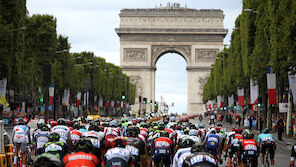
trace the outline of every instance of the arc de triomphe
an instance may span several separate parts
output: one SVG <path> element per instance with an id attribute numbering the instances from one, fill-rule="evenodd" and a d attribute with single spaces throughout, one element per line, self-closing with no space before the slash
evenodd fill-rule
<path id="1" fill-rule="evenodd" d="M 204 111 L 204 105 L 202 101 L 202 97 L 203 87 L 210 73 L 210 66 L 214 63 L 217 53 L 223 49 L 223 40 L 228 31 L 223 27 L 224 15 L 222 10 L 201 10 L 178 7 L 159 7 L 161 8 L 141 9 L 124 9 L 120 11 L 120 27 L 115 29 L 120 39 L 120 64 L 124 73 L 130 76 L 130 81 L 136 84 L 136 96 L 135 103 L 132 107 L 132 112 L 138 112 L 139 108 L 138 96 L 146 97 L 148 103 L 146 107 L 146 114 L 151 111 L 150 104 L 150 100 L 155 101 L 155 79 L 156 63 L 159 58 L 163 55 L 170 52 L 177 53 L 183 57 L 187 63 L 186 69 L 188 74 L 188 114 L 198 113 Z"/>

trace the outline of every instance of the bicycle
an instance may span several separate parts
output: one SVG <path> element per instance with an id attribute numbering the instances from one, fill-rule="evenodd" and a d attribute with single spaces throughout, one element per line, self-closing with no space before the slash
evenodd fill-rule
<path id="1" fill-rule="evenodd" d="M 265 161 L 264 165 L 265 167 L 269 167 L 270 165 L 270 161 L 269 163 L 270 159 L 269 161 L 270 154 L 269 156 L 270 152 L 270 150 L 268 147 L 265 154 Z"/>
<path id="2" fill-rule="evenodd" d="M 238 162 L 238 158 L 236 154 L 233 154 L 231 161 L 232 161 L 231 165 L 232 163 L 231 167 L 238 167 L 239 166 Z"/>
<path id="3" fill-rule="evenodd" d="M 33 160 L 31 156 L 31 149 L 28 143 L 26 147 L 27 148 L 26 151 L 25 156 L 25 160 L 22 159 L 22 155 L 20 154 L 20 150 L 18 152 L 17 156 L 16 167 L 22 167 L 23 162 L 25 165 L 26 163 L 28 167 L 29 166 L 33 165 Z M 16 143 L 16 147 L 18 147 L 20 149 L 21 143 Z"/>

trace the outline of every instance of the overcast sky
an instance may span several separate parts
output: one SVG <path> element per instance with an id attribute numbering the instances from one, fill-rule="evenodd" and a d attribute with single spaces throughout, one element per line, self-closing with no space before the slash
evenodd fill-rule
<path id="1" fill-rule="evenodd" d="M 154 8 L 160 4 L 165 5 L 169 2 L 174 3 L 174 2 L 179 3 L 183 6 L 187 5 L 188 8 L 205 9 L 222 9 L 225 15 L 224 26 L 229 32 L 224 41 L 225 44 L 229 44 L 230 35 L 236 18 L 241 12 L 242 8 L 242 4 L 241 0 L 181 0 L 177 1 L 159 0 L 74 0 L 27 0 L 27 8 L 30 15 L 37 14 L 49 14 L 55 16 L 57 19 L 57 31 L 58 33 L 69 37 L 69 41 L 71 44 L 71 52 L 92 51 L 94 52 L 96 56 L 104 57 L 109 62 L 119 65 L 120 60 L 119 47 L 120 49 L 119 39 L 114 29 L 119 27 L 119 17 L 118 15 L 121 9 L 126 8 Z M 157 61 L 156 84 L 156 98 L 158 100 L 161 94 L 169 105 L 174 101 L 175 106 L 171 108 L 171 112 L 186 112 L 187 108 L 187 83 L 186 62 L 180 55 L 172 54 L 166 54 Z"/>

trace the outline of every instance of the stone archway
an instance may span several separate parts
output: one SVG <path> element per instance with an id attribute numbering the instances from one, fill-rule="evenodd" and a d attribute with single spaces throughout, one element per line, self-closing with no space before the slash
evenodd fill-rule
<path id="1" fill-rule="evenodd" d="M 156 63 L 159 58 L 166 53 L 174 52 L 182 56 L 187 61 L 188 85 L 188 114 L 199 113 L 204 112 L 204 106 L 202 102 L 202 89 L 210 73 L 210 66 L 214 63 L 217 53 L 223 49 L 223 40 L 228 31 L 223 26 L 224 15 L 222 10 L 200 10 L 178 7 L 161 7 L 163 8 L 145 9 L 123 9 L 120 13 L 120 27 L 115 29 L 120 39 L 120 63 L 124 73 L 130 76 L 130 81 L 137 85 L 135 104 L 131 107 L 133 112 L 138 112 L 139 108 L 144 109 L 139 104 L 138 96 L 146 97 L 149 102 L 155 100 L 155 77 Z M 148 113 L 151 111 L 147 106 L 145 112 Z"/>

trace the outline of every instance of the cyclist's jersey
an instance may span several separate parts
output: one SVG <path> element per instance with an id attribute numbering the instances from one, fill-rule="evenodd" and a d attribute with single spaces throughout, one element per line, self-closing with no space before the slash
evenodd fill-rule
<path id="1" fill-rule="evenodd" d="M 228 144 L 230 144 L 230 147 L 232 151 L 238 151 L 238 150 L 243 139 L 242 135 L 237 133 L 235 134 L 233 134 L 231 138 L 230 136 L 230 140 L 229 138 Z"/>
<path id="2" fill-rule="evenodd" d="M 199 134 L 198 130 L 194 129 L 190 129 L 188 134 L 191 136 L 198 136 Z"/>
<path id="3" fill-rule="evenodd" d="M 30 128 L 28 126 L 24 125 L 16 125 L 13 129 L 12 140 L 13 138 L 13 143 L 28 143 L 28 139 L 30 138 Z"/>
<path id="4" fill-rule="evenodd" d="M 161 137 L 157 138 L 154 142 L 154 149 L 163 148 L 165 148 L 170 150 L 172 148 L 173 144 L 172 140 L 166 137 Z"/>
<path id="5" fill-rule="evenodd" d="M 175 131 L 173 129 L 165 128 L 165 132 L 166 130 L 169 134 L 169 137 L 174 143 L 176 139 L 176 135 L 177 135 Z"/>
<path id="6" fill-rule="evenodd" d="M 294 167 L 296 166 L 295 160 L 296 154 L 296 144 L 294 144 L 291 150 L 291 154 L 290 161 L 294 161 Z"/>
<path id="7" fill-rule="evenodd" d="M 111 127 L 106 128 L 104 130 L 104 134 L 106 137 L 110 135 L 114 136 L 117 137 L 115 136 L 120 136 L 121 134 L 120 130 L 117 128 Z"/>
<path id="8" fill-rule="evenodd" d="M 63 163 L 64 167 L 74 167 L 72 166 L 79 167 L 84 167 L 82 166 L 89 167 L 97 167 L 99 163 L 99 161 L 97 157 L 95 155 L 83 152 L 76 152 L 78 153 L 70 154 L 66 155 L 63 159 Z"/>
<path id="9" fill-rule="evenodd" d="M 132 157 L 130 151 L 128 149 L 124 148 L 114 147 L 116 148 L 112 148 L 107 151 L 104 158 L 103 164 L 106 164 L 106 167 L 127 167 L 133 164 L 132 159 Z"/>
<path id="10" fill-rule="evenodd" d="M 205 139 L 206 147 L 214 148 L 218 148 L 219 143 L 221 142 L 219 136 L 220 135 L 214 134 L 210 134 L 208 135 L 207 135 Z"/>
<path id="11" fill-rule="evenodd" d="M 91 130 L 92 131 L 90 131 L 83 133 L 83 135 L 81 136 L 85 137 L 89 137 L 96 138 L 100 140 L 102 140 L 104 137 L 104 133 L 103 132 L 99 132 Z"/>
<path id="12" fill-rule="evenodd" d="M 257 151 L 257 144 L 255 140 L 253 139 L 244 139 L 241 143 L 242 150 L 245 151 L 249 151 L 247 152 L 251 151 L 250 152 L 254 151 L 254 155 Z"/>
<path id="13" fill-rule="evenodd" d="M 205 153 L 201 152 L 199 153 L 194 153 L 190 155 L 187 157 L 186 158 L 183 163 L 183 167 L 196 167 L 200 166 L 205 165 L 208 167 L 216 167 L 218 166 L 216 161 L 214 157 L 208 153 Z"/>
<path id="14" fill-rule="evenodd" d="M 189 148 L 182 148 L 178 149 L 178 150 L 175 154 L 173 160 L 173 162 L 172 167 L 182 167 L 183 162 L 185 159 L 185 157 L 189 156 L 191 153 L 191 147 L 187 147 Z"/>
<path id="15" fill-rule="evenodd" d="M 263 144 L 268 144 L 266 143 L 271 144 L 275 142 L 275 139 L 272 134 L 260 134 L 258 137 L 258 142 L 262 143 Z"/>
<path id="16" fill-rule="evenodd" d="M 148 135 L 148 129 L 144 128 L 141 128 L 140 130 L 140 134 L 144 136 L 145 137 L 149 136 Z"/>
<path id="17" fill-rule="evenodd" d="M 44 145 L 44 151 L 45 153 L 49 153 L 54 155 L 58 157 L 61 161 L 62 160 L 64 155 L 67 153 L 68 153 L 68 148 L 66 144 L 60 141 L 56 141 L 58 142 L 49 142 Z"/>
<path id="18" fill-rule="evenodd" d="M 127 141 L 127 144 L 125 148 L 129 150 L 133 158 L 136 165 L 137 166 L 139 166 L 141 156 L 143 158 L 147 158 L 145 157 L 146 155 L 146 149 L 145 142 L 142 140 L 136 137 L 128 137 L 126 141 Z"/>
<path id="19" fill-rule="evenodd" d="M 146 144 L 147 144 L 147 140 L 146 137 L 140 134 L 139 133 L 138 138 L 144 142 Z"/>
<path id="20" fill-rule="evenodd" d="M 37 135 L 36 133 L 34 139 L 35 147 L 35 151 L 36 149 L 35 155 L 37 155 L 37 150 L 43 149 L 44 145 L 47 143 L 48 143 L 49 136 L 50 132 L 44 131 L 39 131 L 39 132 Z"/>
<path id="21" fill-rule="evenodd" d="M 71 139 L 71 134 L 70 130 L 67 126 L 61 125 L 57 125 L 59 126 L 56 126 L 52 128 L 52 132 L 57 132 L 60 136 L 60 141 L 64 143 L 66 143 L 67 140 Z"/>
<path id="22" fill-rule="evenodd" d="M 83 133 L 79 130 L 77 129 L 75 129 L 71 131 L 71 139 L 73 143 L 77 142 L 81 137 Z"/>
<path id="23" fill-rule="evenodd" d="M 86 132 L 81 136 L 84 138 L 90 140 L 93 146 L 93 147 L 98 149 L 102 148 L 102 145 L 103 133 L 98 132 L 94 131 L 88 131 L 90 132 Z"/>

